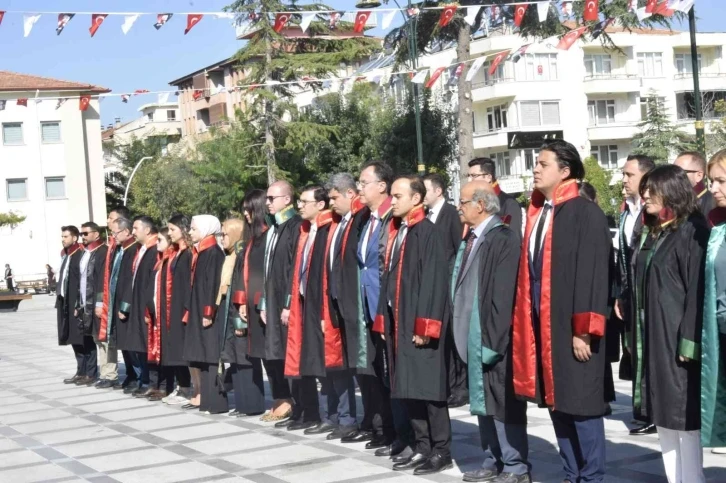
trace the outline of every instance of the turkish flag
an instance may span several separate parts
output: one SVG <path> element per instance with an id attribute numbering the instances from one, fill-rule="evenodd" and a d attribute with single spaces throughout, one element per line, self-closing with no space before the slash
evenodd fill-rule
<path id="1" fill-rule="evenodd" d="M 81 95 L 80 98 L 79 105 L 79 109 L 82 111 L 86 111 L 90 105 L 91 97 L 90 95 Z"/>
<path id="2" fill-rule="evenodd" d="M 585 7 L 583 17 L 585 21 L 597 21 L 599 18 L 599 0 L 586 0 Z"/>
<path id="3" fill-rule="evenodd" d="M 425 85 L 425 88 L 431 88 L 435 83 L 438 79 L 443 71 L 448 67 L 438 67 L 433 73 Z"/>
<path id="4" fill-rule="evenodd" d="M 93 37 L 107 16 L 107 14 L 92 14 L 92 25 L 89 30 L 90 32 L 91 37 Z"/>
<path id="5" fill-rule="evenodd" d="M 290 13 L 277 13 L 275 19 L 274 27 L 273 28 L 276 33 L 280 33 L 285 26 L 286 26 L 289 21 L 290 17 Z"/>
<path id="6" fill-rule="evenodd" d="M 194 90 L 192 96 L 194 100 L 197 100 L 201 98 L 203 94 L 203 91 L 201 90 Z"/>
<path id="7" fill-rule="evenodd" d="M 496 55 L 491 64 L 489 70 L 489 76 L 493 76 L 501 62 L 509 56 L 511 50 L 507 50 L 501 52 Z"/>
<path id="8" fill-rule="evenodd" d="M 658 0 L 648 0 L 646 1 L 645 12 L 648 13 L 654 13 L 654 11 L 658 2 Z"/>
<path id="9" fill-rule="evenodd" d="M 666 17 L 670 17 L 675 14 L 675 10 L 669 9 L 666 1 L 661 2 L 663 3 L 658 3 L 654 8 L 652 13 L 655 15 L 660 15 Z"/>
<path id="10" fill-rule="evenodd" d="M 455 5 L 449 5 L 445 6 L 442 12 L 438 23 L 439 27 L 444 27 L 450 23 L 456 13 L 458 5 L 454 4 Z"/>
<path id="11" fill-rule="evenodd" d="M 28 98 L 20 98 L 18 99 L 17 100 L 17 105 L 27 107 Z"/>
<path id="12" fill-rule="evenodd" d="M 5 12 L 5 11 L 0 11 L 0 23 L 1 25 Z"/>
<path id="13" fill-rule="evenodd" d="M 570 30 L 565 36 L 561 38 L 556 48 L 562 50 L 569 50 L 574 43 L 584 34 L 587 29 L 586 25 L 576 29 Z"/>
<path id="14" fill-rule="evenodd" d="M 188 14 L 187 19 L 187 26 L 184 32 L 185 36 L 202 18 L 204 14 Z"/>
<path id="15" fill-rule="evenodd" d="M 525 14 L 529 4 L 519 4 L 515 6 L 514 24 L 516 27 L 520 27 Z"/>
<path id="16" fill-rule="evenodd" d="M 362 33 L 369 18 L 371 14 L 371 11 L 358 11 L 355 18 L 354 29 L 354 33 Z"/>

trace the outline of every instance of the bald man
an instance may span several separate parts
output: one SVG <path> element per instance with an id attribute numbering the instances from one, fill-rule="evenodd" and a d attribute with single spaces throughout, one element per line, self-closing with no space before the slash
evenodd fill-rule
<path id="1" fill-rule="evenodd" d="M 459 212 L 461 221 L 469 227 L 468 234 L 459 247 L 451 281 L 451 292 L 454 303 L 453 330 L 455 348 L 466 365 L 470 384 L 470 412 L 478 416 L 481 442 L 485 457 L 481 468 L 464 474 L 464 481 L 497 481 L 517 483 L 530 482 L 526 425 L 526 403 L 515 398 L 511 374 L 510 341 L 511 326 L 520 252 L 519 235 L 507 226 L 497 214 L 500 210 L 500 200 L 489 182 L 483 181 L 472 181 L 463 186 L 460 193 Z"/>
<path id="2" fill-rule="evenodd" d="M 680 154 L 676 159 L 674 164 L 680 167 L 685 171 L 697 198 L 697 203 L 702 214 L 707 217 L 709 212 L 715 207 L 713 197 L 705 183 L 706 169 L 707 164 L 705 158 L 701 153 L 693 151 L 688 151 Z"/>
<path id="3" fill-rule="evenodd" d="M 284 375 L 284 364 L 287 342 L 287 327 L 290 309 L 292 278 L 294 258 L 302 219 L 293 205 L 294 198 L 292 185 L 285 181 L 277 181 L 270 185 L 267 191 L 266 205 L 270 216 L 268 222 L 271 225 L 267 232 L 265 255 L 265 268 L 264 295 L 260 303 L 261 317 L 266 326 L 266 342 L 264 363 L 274 401 L 272 410 L 263 416 L 263 420 L 275 421 L 283 427 L 291 423 L 291 393 L 289 384 Z"/>

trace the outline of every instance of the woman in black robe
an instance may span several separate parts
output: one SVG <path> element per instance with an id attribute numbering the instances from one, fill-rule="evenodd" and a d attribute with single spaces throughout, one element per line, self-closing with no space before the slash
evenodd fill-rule
<path id="1" fill-rule="evenodd" d="M 635 369 L 633 398 L 635 411 L 657 426 L 666 474 L 670 482 L 704 482 L 700 441 L 700 350 L 704 288 L 704 258 L 709 235 L 708 224 L 698 210 L 695 197 L 685 172 L 680 167 L 664 164 L 645 174 L 640 185 L 640 195 L 644 199 L 645 223 L 638 250 L 633 258 L 635 279 L 635 310 L 633 317 L 635 324 L 630 344 Z"/>
<path id="2" fill-rule="evenodd" d="M 234 301 L 234 294 L 243 290 L 243 279 L 246 248 L 249 239 L 250 229 L 249 224 L 239 219 L 229 219 L 223 223 L 223 247 L 228 254 L 223 268 L 219 296 L 218 322 L 225 325 L 225 339 L 222 360 L 229 363 L 234 392 L 235 409 L 228 414 L 232 416 L 241 416 L 262 414 L 265 408 L 264 389 L 261 360 L 257 358 L 252 359 L 248 355 L 249 349 L 247 335 L 248 331 L 247 318 L 241 315 Z"/>
<path id="3" fill-rule="evenodd" d="M 173 251 L 169 259 L 167 270 L 162 273 L 162 288 L 171 285 L 170 290 L 161 290 L 161 307 L 168 307 L 164 313 L 161 325 L 161 365 L 166 368 L 167 376 L 171 379 L 176 379 L 176 387 L 170 395 L 162 399 L 164 403 L 172 405 L 187 404 L 192 396 L 191 378 L 188 363 L 183 356 L 185 333 L 185 324 L 182 320 L 191 292 L 192 241 L 189 234 L 190 222 L 186 216 L 177 213 L 169 219 L 167 226 Z"/>
<path id="4" fill-rule="evenodd" d="M 184 318 L 186 322 L 183 357 L 189 362 L 190 366 L 198 370 L 198 380 L 193 380 L 197 394 L 184 408 L 188 409 L 199 408 L 202 412 L 215 413 L 227 412 L 228 408 L 226 397 L 219 372 L 222 335 L 220 325 L 214 323 L 217 307 L 216 303 L 225 255 L 217 242 L 216 236 L 221 232 L 221 225 L 216 217 L 209 215 L 198 215 L 192 218 L 190 234 L 194 246 L 192 262 L 192 284 L 191 295 Z"/>

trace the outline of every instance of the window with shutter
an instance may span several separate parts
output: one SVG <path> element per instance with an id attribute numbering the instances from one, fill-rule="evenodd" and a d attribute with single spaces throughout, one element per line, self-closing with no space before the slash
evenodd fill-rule
<path id="1" fill-rule="evenodd" d="M 3 139 L 3 143 L 6 145 L 23 145 L 22 123 L 2 123 Z"/>
<path id="2" fill-rule="evenodd" d="M 560 123 L 559 102 L 542 102 L 542 125 L 559 125 Z"/>
<path id="3" fill-rule="evenodd" d="M 41 122 L 41 138 L 43 143 L 57 143 L 61 142 L 60 122 Z"/>
<path id="4" fill-rule="evenodd" d="M 50 177 L 45 179 L 46 199 L 58 199 L 65 198 L 65 181 L 64 177 Z"/>
<path id="5" fill-rule="evenodd" d="M 27 179 L 7 179 L 7 201 L 20 201 L 27 200 Z"/>
<path id="6" fill-rule="evenodd" d="M 541 125 L 540 118 L 540 106 L 538 101 L 528 101 L 520 103 L 520 109 L 521 125 L 524 127 L 533 126 L 537 126 Z"/>

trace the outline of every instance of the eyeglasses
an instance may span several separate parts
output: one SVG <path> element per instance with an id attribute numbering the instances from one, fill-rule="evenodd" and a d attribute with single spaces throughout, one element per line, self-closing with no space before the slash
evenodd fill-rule
<path id="1" fill-rule="evenodd" d="M 86 232 L 81 232 L 81 235 L 84 236 L 88 236 L 92 233 L 98 233 L 95 231 L 90 231 Z"/>
<path id="2" fill-rule="evenodd" d="M 476 179 L 482 177 L 486 175 L 486 173 L 468 173 L 467 176 L 468 179 Z"/>
<path id="3" fill-rule="evenodd" d="M 297 205 L 300 206 L 304 206 L 310 203 L 314 203 L 317 201 L 313 200 L 303 200 L 301 199 L 297 201 Z"/>
<path id="4" fill-rule="evenodd" d="M 687 174 L 690 174 L 703 173 L 699 170 L 684 170 L 686 169 L 682 170 Z"/>
<path id="5" fill-rule="evenodd" d="M 268 202 L 273 203 L 275 199 L 280 198 L 286 196 L 284 195 L 279 195 L 277 196 L 267 196 L 266 199 Z"/>
<path id="6" fill-rule="evenodd" d="M 473 203 L 475 201 L 473 200 L 463 200 L 463 199 L 459 201 L 459 205 L 461 206 L 465 205 L 469 203 Z"/>
<path id="7" fill-rule="evenodd" d="M 374 181 L 357 181 L 356 184 L 357 188 L 362 189 L 360 188 L 365 188 L 368 184 L 377 183 L 381 181 L 376 180 Z"/>

